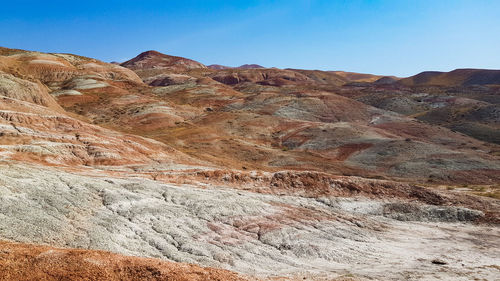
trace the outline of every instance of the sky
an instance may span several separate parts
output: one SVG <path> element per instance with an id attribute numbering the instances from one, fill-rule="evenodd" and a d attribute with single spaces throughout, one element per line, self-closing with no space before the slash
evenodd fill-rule
<path id="1" fill-rule="evenodd" d="M 339 70 L 386 75 L 409 76 L 427 70 L 448 71 L 458 68 L 479 68 L 500 69 L 500 0 L 365 0 L 279 0 L 273 1 L 247 0 L 217 1 L 213 0 L 149 1 L 106 0 L 96 1 L 2 1 L 0 8 L 0 46 L 46 52 L 72 53 L 95 58 L 105 61 L 125 61 L 146 50 L 155 50 L 168 54 L 190 58 L 206 64 L 219 64 L 233 66 L 256 63 L 267 67 Z"/>

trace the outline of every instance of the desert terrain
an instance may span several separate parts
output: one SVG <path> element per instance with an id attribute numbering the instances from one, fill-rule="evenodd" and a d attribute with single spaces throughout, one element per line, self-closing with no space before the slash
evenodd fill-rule
<path id="1" fill-rule="evenodd" d="M 500 280 L 500 80 L 500 70 L 459 69 L 448 72 L 425 72 L 409 77 L 384 76 L 349 72 L 270 68 L 250 63 L 241 66 L 205 65 L 194 60 L 148 50 L 122 63 L 108 63 L 75 54 L 46 53 L 0 47 L 0 280 L 200 280 Z"/>

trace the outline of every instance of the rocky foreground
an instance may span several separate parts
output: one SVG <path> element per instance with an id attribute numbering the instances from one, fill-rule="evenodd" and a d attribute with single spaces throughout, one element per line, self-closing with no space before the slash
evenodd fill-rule
<path id="1" fill-rule="evenodd" d="M 272 188 L 267 194 L 214 185 L 170 184 L 139 178 L 114 176 L 104 173 L 89 175 L 89 171 L 66 172 L 34 166 L 2 165 L 1 221 L 0 234 L 4 239 L 29 243 L 46 244 L 63 247 L 106 250 L 127 255 L 150 257 L 227 269 L 257 277 L 331 278 L 349 276 L 380 279 L 443 279 L 466 280 L 482 277 L 492 281 L 498 274 L 498 265 L 500 231 L 497 227 L 477 222 L 484 218 L 484 212 L 464 207 L 447 206 L 424 203 L 427 198 L 406 198 L 387 196 L 325 196 L 309 197 L 273 194 Z M 456 199 L 449 195 L 423 190 L 426 196 L 445 202 Z M 499 209 L 498 201 L 482 199 L 485 209 Z M 330 187 L 341 190 L 348 187 L 339 185 Z M 395 185 L 380 188 L 403 188 Z M 436 264 L 437 259 L 445 264 Z"/>
<path id="2" fill-rule="evenodd" d="M 500 200 L 496 197 L 500 174 L 499 148 L 497 144 L 450 130 L 445 126 L 419 121 L 412 116 L 367 104 L 383 104 L 366 91 L 380 89 L 380 83 L 396 83 L 397 79 L 341 72 L 329 73 L 309 71 L 254 68 L 208 68 L 194 61 L 148 52 L 124 64 L 134 70 L 88 58 L 65 54 L 47 54 L 0 48 L 0 241 L 0 280 L 304 280 L 497 280 L 500 275 Z M 491 130 L 497 127 L 494 107 L 495 85 L 481 90 L 490 102 L 478 103 L 476 116 Z M 411 87 L 382 84 L 402 91 L 418 91 Z M 453 112 L 457 103 L 445 105 Z M 431 106 L 436 101 L 425 101 L 423 106 Z"/>
<path id="3" fill-rule="evenodd" d="M 122 256 L 102 251 L 98 251 L 67 249 L 56 248 L 26 244 L 0 242 L 0 266 L 2 270 L 0 280 L 173 280 L 177 281 L 188 280 L 251 280 L 242 276 L 223 270 L 204 268 L 192 265 L 160 261 L 156 259 L 152 259 Z"/>

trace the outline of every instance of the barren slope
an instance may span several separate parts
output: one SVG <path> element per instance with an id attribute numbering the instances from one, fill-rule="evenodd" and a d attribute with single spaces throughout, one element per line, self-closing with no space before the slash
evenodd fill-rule
<path id="1" fill-rule="evenodd" d="M 198 68 L 207 68 L 202 64 L 192 60 L 180 57 L 166 55 L 155 51 L 147 51 L 140 54 L 136 57 L 132 59 L 125 62 L 121 63 L 122 66 L 135 70 L 153 69 L 152 68 L 158 69 L 160 68 L 180 71 L 189 69 Z"/>
<path id="2" fill-rule="evenodd" d="M 489 183 L 490 179 L 496 181 L 499 168 L 498 157 L 490 153 L 493 149 L 476 140 L 443 128 L 429 126 L 391 112 L 374 108 L 325 90 L 336 84 L 330 80 L 339 74 L 328 74 L 330 78 L 323 80 L 323 72 L 316 72 L 270 69 L 226 69 L 217 71 L 198 69 L 177 71 L 149 65 L 135 69 L 143 80 L 156 88 L 107 82 L 111 87 L 78 91 L 83 95 L 58 95 L 58 101 L 66 110 L 83 115 L 98 124 L 129 133 L 142 135 L 169 144 L 193 157 L 224 167 L 244 169 L 260 169 L 271 171 L 282 169 L 317 170 L 331 173 L 375 177 L 384 177 L 414 181 Z M 68 91 L 75 89 L 66 82 Z"/>
<path id="3" fill-rule="evenodd" d="M 449 72 L 439 72 L 435 71 L 423 72 L 414 76 L 400 80 L 400 83 L 404 85 L 425 85 L 430 86 L 434 85 L 441 86 L 462 86 L 477 85 L 500 84 L 500 70 L 469 69 L 457 69 Z"/>
<path id="4" fill-rule="evenodd" d="M 250 280 L 250 279 L 225 270 L 206 268 L 193 265 L 175 263 L 143 258 L 122 256 L 102 251 L 95 251 L 57 248 L 27 244 L 0 242 L 1 257 L 0 262 L 0 280 L 119 280 L 172 280 L 179 281 L 184 280 L 188 281 L 195 280 Z"/>
<path id="5" fill-rule="evenodd" d="M 499 107 L 500 101 L 499 88 L 495 86 L 457 86 L 451 87 L 439 86 L 402 86 L 397 83 L 387 84 L 379 84 L 376 83 L 352 86 L 344 86 L 340 94 L 382 109 L 392 111 L 415 118 L 430 124 L 445 127 L 462 133 L 483 141 L 500 145 L 500 130 Z M 490 146 L 490 150 L 497 154 L 498 146 Z"/>
<path id="6" fill-rule="evenodd" d="M 112 176 L 106 173 L 63 172 L 58 169 L 12 164 L 2 164 L 1 184 L 0 234 L 2 238 L 21 242 L 42 243 L 59 246 L 106 250 L 128 255 L 146 256 L 228 269 L 260 277 L 340 277 L 344 275 L 389 280 L 438 278 L 460 280 L 479 278 L 492 279 L 498 272 L 498 248 L 494 247 L 500 239 L 498 227 L 471 224 L 484 216 L 482 211 L 462 207 L 464 203 L 455 202 L 453 206 L 436 206 L 460 195 L 447 192 L 442 194 L 427 190 L 420 190 L 422 197 L 412 202 L 399 196 L 393 197 L 380 191 L 404 193 L 405 186 L 392 183 L 374 182 L 363 183 L 363 179 L 338 179 L 325 186 L 328 190 L 341 192 L 310 197 L 297 195 L 275 195 L 287 190 L 295 192 L 313 187 L 305 184 L 308 177 L 291 177 L 291 186 L 285 181 L 286 175 L 276 176 L 277 186 L 261 186 L 259 193 L 193 181 L 192 184 L 167 184 L 138 177 L 133 178 Z M 471 197 L 472 207 L 498 208 L 498 201 Z M 379 191 L 372 195 L 355 192 L 360 186 Z M 442 260 L 448 265 L 442 266 L 433 264 L 434 259 Z M 251 186 L 262 185 L 257 180 Z"/>
<path id="7" fill-rule="evenodd" d="M 449 99 L 442 88 L 434 89 L 431 95 L 418 95 L 421 89 L 393 84 L 351 83 L 336 84 L 338 75 L 319 72 L 271 69 L 243 69 L 213 70 L 176 64 L 181 58 L 168 62 L 169 57 L 152 53 L 153 57 L 168 59 L 136 64 L 137 74 L 123 67 L 69 54 L 46 54 L 1 48 L 0 53 L 0 221 L 0 240 L 104 251 L 148 258 L 126 257 L 106 252 L 50 248 L 46 246 L 0 243 L 0 272 L 11 274 L 6 279 L 87 280 L 105 277 L 109 279 L 238 280 L 248 277 L 224 270 L 229 270 L 255 278 L 333 280 L 448 280 L 495 279 L 498 275 L 500 232 L 500 199 L 473 196 L 465 184 L 475 183 L 485 190 L 498 191 L 500 163 L 496 152 L 498 147 L 439 126 L 426 124 L 414 118 L 431 117 L 438 112 L 426 108 L 426 114 L 412 115 L 433 104 L 476 107 L 465 120 L 490 120 L 495 127 L 494 88 L 472 92 L 472 96 Z M 412 107 L 398 107 L 400 103 L 380 102 L 392 98 L 402 99 L 407 92 L 412 100 L 429 98 L 424 104 Z"/>

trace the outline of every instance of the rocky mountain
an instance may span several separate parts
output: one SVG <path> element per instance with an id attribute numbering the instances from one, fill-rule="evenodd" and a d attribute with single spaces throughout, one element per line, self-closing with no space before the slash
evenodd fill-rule
<path id="1" fill-rule="evenodd" d="M 497 109 L 500 88 L 494 85 L 413 85 L 394 77 L 327 71 L 266 68 L 211 69 L 191 60 L 148 51 L 119 66 L 72 54 L 52 54 L 0 48 L 0 240 L 0 280 L 25 279 L 45 279 L 94 280 L 98 274 L 110 280 L 247 280 L 260 279 L 287 280 L 365 280 L 440 279 L 444 280 L 495 279 L 498 274 L 500 227 L 500 148 L 496 138 L 500 122 Z"/>

